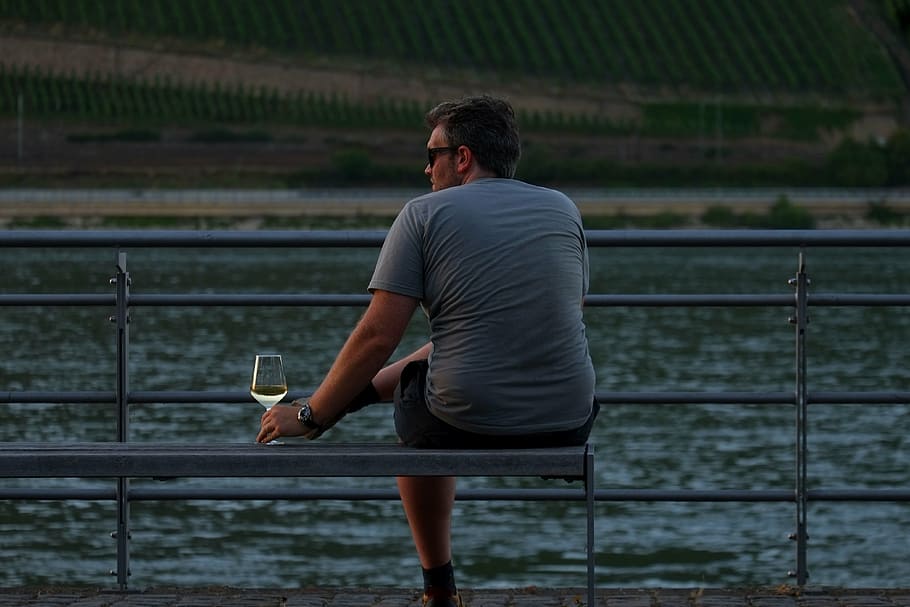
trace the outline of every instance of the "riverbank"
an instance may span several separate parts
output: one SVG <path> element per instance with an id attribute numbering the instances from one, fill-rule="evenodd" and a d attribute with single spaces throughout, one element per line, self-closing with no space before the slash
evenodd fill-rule
<path id="1" fill-rule="evenodd" d="M 105 589 L 74 587 L 0 588 L 0 606 L 109 607 L 267 607 L 419 607 L 421 595 L 416 589 L 374 588 L 243 589 L 227 587 L 189 588 L 152 588 L 144 590 L 123 592 Z M 784 585 L 779 587 L 714 589 L 692 588 L 667 589 L 627 588 L 604 588 L 597 590 L 598 606 L 615 607 L 866 607 L 910 607 L 910 588 L 883 589 L 879 588 L 854 589 L 846 588 L 798 588 Z M 465 604 L 471 607 L 579 607 L 585 591 L 575 588 L 558 589 L 530 587 L 514 589 L 463 589 Z"/>
<path id="2" fill-rule="evenodd" d="M 370 227 L 387 226 L 406 201 L 427 191 L 416 189 L 337 189 L 259 190 L 161 190 L 105 189 L 67 190 L 41 189 L 0 189 L 0 227 L 85 227 L 89 228 L 186 227 L 201 229 L 234 228 L 307 228 L 318 218 L 334 218 L 341 228 L 363 223 Z M 592 227 L 683 227 L 706 222 L 716 227 L 747 226 L 785 201 L 793 220 L 811 218 L 815 227 L 862 227 L 870 223 L 905 226 L 910 218 L 910 190 L 760 189 L 669 189 L 567 190 Z M 805 225 L 758 226 L 763 227 L 810 227 Z"/>

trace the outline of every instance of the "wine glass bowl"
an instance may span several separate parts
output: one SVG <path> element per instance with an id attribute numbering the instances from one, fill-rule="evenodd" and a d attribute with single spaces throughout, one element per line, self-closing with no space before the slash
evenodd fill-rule
<path id="1" fill-rule="evenodd" d="M 258 354 L 255 358 L 251 383 L 250 394 L 256 400 L 267 410 L 280 401 L 286 396 L 288 389 L 281 356 L 277 354 Z"/>

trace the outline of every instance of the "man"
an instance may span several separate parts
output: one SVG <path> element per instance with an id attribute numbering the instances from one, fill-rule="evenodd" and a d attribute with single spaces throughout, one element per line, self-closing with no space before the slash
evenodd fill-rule
<path id="1" fill-rule="evenodd" d="M 369 403 L 395 398 L 395 427 L 402 444 L 427 448 L 534 447 L 584 444 L 598 410 L 594 395 L 594 375 L 581 311 L 588 284 L 588 257 L 579 210 L 564 194 L 513 180 L 520 154 L 519 134 L 512 107 L 504 100 L 480 96 L 442 103 L 426 114 L 430 130 L 426 171 L 434 191 L 408 202 L 394 222 L 382 247 L 369 288 L 373 299 L 320 386 L 307 402 L 273 408 L 263 415 L 257 441 L 264 442 L 293 434 L 315 438 L 347 414 Z M 424 605 L 431 607 L 460 607 L 451 560 L 450 531 L 456 480 L 451 477 L 400 477 L 398 487 L 424 574 Z M 419 303 L 429 320 L 430 343 L 400 361 L 382 368 L 394 351 Z"/>

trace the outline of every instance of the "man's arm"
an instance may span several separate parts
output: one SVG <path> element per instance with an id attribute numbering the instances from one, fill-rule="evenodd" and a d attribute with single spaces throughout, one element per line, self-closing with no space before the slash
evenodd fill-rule
<path id="1" fill-rule="evenodd" d="M 310 400 L 314 421 L 321 424 L 333 419 L 342 412 L 347 405 L 372 379 L 393 354 L 401 339 L 418 304 L 418 299 L 381 290 L 376 290 L 365 313 L 345 343 L 328 373 Z"/>
<path id="2" fill-rule="evenodd" d="M 409 363 L 416 360 L 427 360 L 432 352 L 432 343 L 427 343 L 408 355 L 385 367 L 375 375 L 372 381 L 375 389 L 382 400 L 392 400 L 395 389 L 398 385 L 402 370 Z"/>
<path id="3" fill-rule="evenodd" d="M 310 400 L 313 419 L 319 425 L 327 424 L 341 413 L 352 399 L 360 392 L 388 360 L 398 345 L 418 304 L 418 299 L 381 290 L 376 290 L 366 311 L 344 345 L 323 381 Z M 297 407 L 275 406 L 263 415 L 259 434 L 256 439 L 262 443 L 275 438 L 275 431 L 278 435 L 289 436 L 302 434 L 303 429 L 297 420 Z"/>

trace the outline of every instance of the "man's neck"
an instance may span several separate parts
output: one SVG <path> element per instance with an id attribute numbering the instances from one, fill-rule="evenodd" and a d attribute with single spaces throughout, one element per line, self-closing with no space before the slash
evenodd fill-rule
<path id="1" fill-rule="evenodd" d="M 473 167 L 472 169 L 465 173 L 461 183 L 462 185 L 481 179 L 490 178 L 494 178 L 496 177 L 495 173 L 489 170 L 478 168 L 480 167 Z"/>

